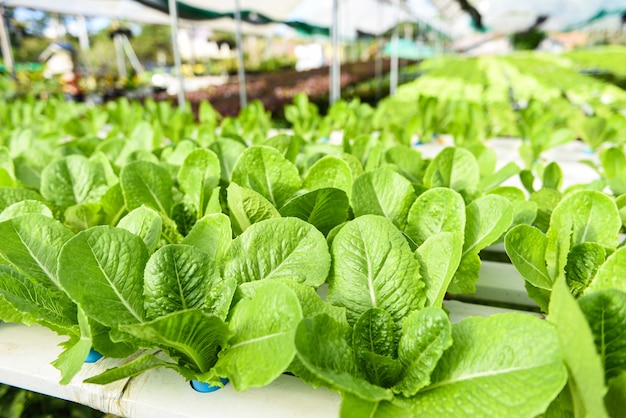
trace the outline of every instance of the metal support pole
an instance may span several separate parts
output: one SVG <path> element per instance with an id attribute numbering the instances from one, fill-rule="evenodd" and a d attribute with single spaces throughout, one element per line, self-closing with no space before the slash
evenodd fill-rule
<path id="1" fill-rule="evenodd" d="M 376 100 L 380 99 L 381 95 L 382 85 L 383 63 L 383 58 L 384 36 L 378 33 L 376 41 L 378 48 L 375 59 L 375 68 L 376 90 Z M 378 25 L 379 31 L 382 26 L 382 22 L 384 9 L 381 1 L 378 4 Z"/>
<path id="2" fill-rule="evenodd" d="M 399 47 L 398 32 L 398 26 L 400 7 L 399 2 L 397 3 L 395 24 L 392 37 L 391 44 L 392 48 L 391 49 L 390 77 L 390 95 L 395 94 L 398 84 L 398 51 Z"/>
<path id="3" fill-rule="evenodd" d="M 0 6 L 0 48 L 2 51 L 2 55 L 3 59 L 6 69 L 9 74 L 14 75 L 14 62 L 7 28 L 5 24 L 4 13 L 5 10 L 4 7 Z"/>
<path id="4" fill-rule="evenodd" d="M 132 66 L 137 74 L 142 74 L 144 70 L 142 65 L 135 53 L 127 37 L 124 35 L 122 42 L 125 52 Z"/>
<path id="5" fill-rule="evenodd" d="M 236 30 L 237 55 L 238 61 L 238 76 L 240 99 L 240 110 L 247 106 L 247 93 L 246 88 L 245 67 L 242 34 L 240 0 L 235 0 L 235 8 Z"/>
<path id="6" fill-rule="evenodd" d="M 339 45 L 339 0 L 333 0 L 333 9 L 331 33 L 332 41 L 332 59 L 330 71 L 330 103 L 331 105 L 340 99 L 340 68 Z"/>
<path id="7" fill-rule="evenodd" d="M 119 77 L 123 78 L 127 77 L 126 65 L 125 61 L 123 44 L 122 35 L 116 33 L 113 38 L 114 45 L 116 53 L 116 58 L 118 70 Z"/>
<path id="8" fill-rule="evenodd" d="M 80 46 L 83 51 L 89 51 L 90 45 L 87 26 L 86 19 L 84 15 L 80 15 L 76 17 L 79 28 L 79 42 Z"/>
<path id="9" fill-rule="evenodd" d="M 178 20 L 176 0 L 168 0 L 168 4 L 170 20 L 171 37 L 174 59 L 174 63 L 179 85 L 178 92 L 178 103 L 179 109 L 184 110 L 185 108 L 185 95 L 183 75 L 181 69 L 181 59 L 177 41 L 178 27 Z"/>

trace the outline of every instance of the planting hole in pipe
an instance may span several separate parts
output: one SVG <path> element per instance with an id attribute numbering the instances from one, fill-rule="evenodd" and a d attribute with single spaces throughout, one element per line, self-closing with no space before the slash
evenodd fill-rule
<path id="1" fill-rule="evenodd" d="M 214 386 L 208 383 L 197 381 L 199 380 L 192 380 L 190 383 L 192 388 L 196 391 L 202 393 L 207 393 L 216 391 L 222 388 L 221 386 Z M 220 378 L 220 380 L 224 386 L 230 381 L 226 378 Z"/>
<path id="2" fill-rule="evenodd" d="M 104 356 L 103 355 L 92 348 L 87 356 L 85 360 L 85 363 L 94 363 Z"/>

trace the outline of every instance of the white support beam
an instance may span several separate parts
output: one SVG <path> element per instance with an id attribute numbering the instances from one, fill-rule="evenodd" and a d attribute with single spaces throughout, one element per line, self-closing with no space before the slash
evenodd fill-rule
<path id="1" fill-rule="evenodd" d="M 79 30 L 78 37 L 80 46 L 83 51 L 89 51 L 90 47 L 90 44 L 88 32 L 86 18 L 84 15 L 77 15 L 76 18 Z"/>
<path id="2" fill-rule="evenodd" d="M 390 95 L 394 95 L 398 86 L 398 70 L 399 59 L 398 55 L 399 51 L 398 26 L 400 15 L 400 4 L 399 0 L 396 0 L 394 3 L 396 7 L 395 11 L 396 15 L 395 24 L 393 31 L 391 42 L 390 73 Z"/>
<path id="3" fill-rule="evenodd" d="M 2 51 L 2 55 L 4 63 L 6 69 L 9 74 L 13 74 L 15 73 L 13 56 L 9 36 L 8 29 L 5 24 L 4 13 L 5 10 L 4 7 L 0 6 L 0 48 Z"/>
<path id="4" fill-rule="evenodd" d="M 182 65 L 177 37 L 178 33 L 178 13 L 176 0 L 168 0 L 172 44 L 174 59 L 175 69 L 179 84 L 178 93 L 178 103 L 179 109 L 184 110 L 185 108 L 185 94 L 183 74 L 181 69 Z"/>
<path id="5" fill-rule="evenodd" d="M 117 33 L 113 35 L 113 39 L 116 55 L 116 61 L 118 70 L 118 74 L 120 78 L 126 78 L 127 74 L 125 58 L 124 54 L 123 39 L 124 35 Z"/>
<path id="6" fill-rule="evenodd" d="M 333 10 L 331 31 L 332 53 L 332 59 L 330 69 L 330 90 L 329 101 L 331 105 L 340 99 L 341 95 L 340 75 L 341 69 L 340 70 L 339 41 L 339 0 L 333 0 Z"/>
<path id="7" fill-rule="evenodd" d="M 240 100 L 240 110 L 247 106 L 247 102 L 246 80 L 245 73 L 244 49 L 242 33 L 241 8 L 239 0 L 235 0 L 236 37 L 238 68 L 238 77 Z"/>
<path id="8" fill-rule="evenodd" d="M 123 37 L 123 44 L 124 50 L 131 64 L 136 73 L 140 75 L 145 71 L 141 63 L 135 53 L 130 42 L 127 37 Z"/>

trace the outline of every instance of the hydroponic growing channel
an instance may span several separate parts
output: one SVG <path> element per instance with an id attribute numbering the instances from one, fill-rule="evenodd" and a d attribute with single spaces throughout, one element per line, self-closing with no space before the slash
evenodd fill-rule
<path id="1" fill-rule="evenodd" d="M 401 129 L 391 100 L 377 109 L 355 102 L 339 102 L 323 117 L 302 95 L 285 111 L 293 131 L 273 132 L 270 116 L 255 102 L 235 118 L 221 118 L 205 103 L 196 124 L 188 114 L 163 103 L 134 104 L 122 100 L 97 109 L 64 102 L 17 101 L 1 108 L 5 125 L 1 132 L 0 245 L 0 316 L 4 321 L 46 327 L 58 335 L 41 329 L 2 323 L 3 380 L 128 416 L 195 416 L 206 404 L 232 416 L 264 410 L 274 416 L 299 408 L 313 416 L 557 416 L 618 416 L 624 404 L 626 287 L 622 274 L 626 253 L 619 242 L 624 223 L 624 148 L 616 135 L 592 148 L 574 140 L 545 142 L 537 150 L 530 139 L 486 142 L 470 131 L 429 142 L 434 126 L 422 122 L 442 103 L 425 100 L 420 118 Z M 210 394 L 195 394 L 187 382 L 196 381 L 222 386 L 226 387 Z M 500 308 L 462 304 L 469 300 L 527 311 L 501 313 Z M 83 363 L 92 348 L 105 356 L 93 365 Z M 561 162 L 545 160 L 550 148 Z"/>

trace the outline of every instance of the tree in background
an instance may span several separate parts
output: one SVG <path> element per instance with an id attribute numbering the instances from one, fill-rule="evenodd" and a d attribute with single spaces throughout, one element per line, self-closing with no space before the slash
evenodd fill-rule
<path id="1" fill-rule="evenodd" d="M 43 36 L 43 32 L 48 25 L 51 17 L 49 13 L 41 12 L 32 12 L 32 18 L 27 21 L 18 21 L 15 17 L 14 9 L 5 8 L 5 11 L 8 23 L 8 29 L 15 62 L 36 62 L 38 56 L 46 47 L 51 41 Z"/>

